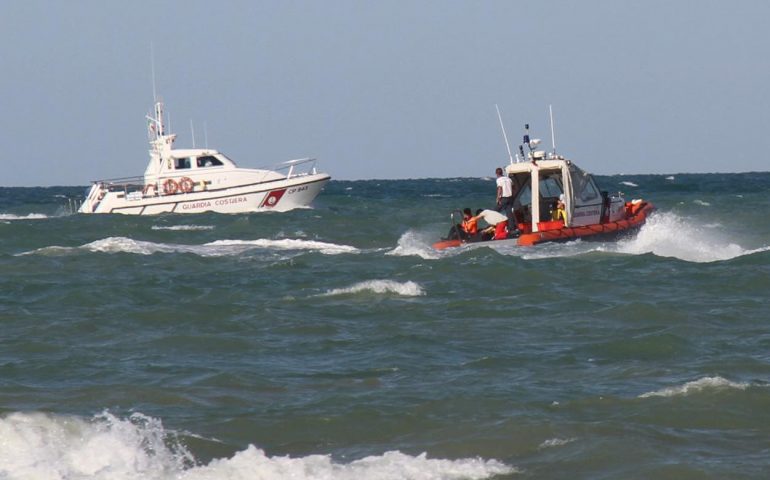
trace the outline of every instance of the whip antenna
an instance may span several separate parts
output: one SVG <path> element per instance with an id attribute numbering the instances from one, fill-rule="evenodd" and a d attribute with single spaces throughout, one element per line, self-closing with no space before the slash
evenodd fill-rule
<path id="1" fill-rule="evenodd" d="M 495 106 L 500 124 L 502 132 L 506 146 L 509 157 L 509 160 L 512 165 L 514 163 L 513 158 L 505 129 L 503 123 L 498 105 L 496 103 Z"/>

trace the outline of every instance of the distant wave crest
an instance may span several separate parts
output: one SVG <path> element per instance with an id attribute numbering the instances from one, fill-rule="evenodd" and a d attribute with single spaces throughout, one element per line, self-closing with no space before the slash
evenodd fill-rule
<path id="1" fill-rule="evenodd" d="M 0 213 L 0 220 L 31 220 L 44 219 L 51 218 L 47 215 L 38 213 L 30 213 L 26 215 L 19 215 L 4 213 Z"/>
<path id="2" fill-rule="evenodd" d="M 217 458 L 205 465 L 200 465 L 178 439 L 178 433 L 164 429 L 161 421 L 137 412 L 124 420 L 106 412 L 89 419 L 67 416 L 16 412 L 0 417 L 0 434 L 4 447 L 0 452 L 0 464 L 8 478 L 60 479 L 65 478 L 114 478 L 127 479 L 150 478 L 160 480 L 184 479 L 191 480 L 244 479 L 276 480 L 289 478 L 301 480 L 359 480 L 376 479 L 439 480 L 481 479 L 517 472 L 515 468 L 493 459 L 469 458 L 452 460 L 427 458 L 426 454 L 414 456 L 392 451 L 346 463 L 337 463 L 328 455 L 312 455 L 294 458 L 277 456 L 271 457 L 252 445 L 228 458 Z"/>
<path id="3" fill-rule="evenodd" d="M 157 253 L 187 253 L 210 257 L 237 255 L 249 250 L 259 248 L 274 250 L 309 250 L 331 255 L 346 253 L 356 253 L 360 251 L 355 247 L 317 241 L 290 239 L 273 240 L 269 239 L 245 240 L 219 240 L 200 245 L 188 245 L 150 242 L 124 237 L 109 237 L 76 247 L 51 246 L 42 248 L 21 254 L 64 255 L 84 251 L 107 253 L 129 253 L 143 255 L 151 255 Z"/>
<path id="4" fill-rule="evenodd" d="M 153 230 L 158 230 L 181 231 L 199 231 L 212 230 L 216 227 L 208 225 L 184 225 L 162 226 L 154 225 L 150 228 Z"/>
<path id="5" fill-rule="evenodd" d="M 639 395 L 639 398 L 662 397 L 682 396 L 700 392 L 706 390 L 734 389 L 743 390 L 749 387 L 749 383 L 741 383 L 733 382 L 719 376 L 712 377 L 704 377 L 694 381 L 688 382 L 680 386 L 670 387 L 646 393 Z"/>
<path id="6" fill-rule="evenodd" d="M 538 448 L 542 449 L 545 448 L 550 448 L 562 446 L 575 441 L 577 438 L 554 438 L 543 441 Z"/>
<path id="7" fill-rule="evenodd" d="M 412 281 L 407 281 L 402 283 L 391 280 L 371 280 L 357 283 L 349 287 L 334 289 L 327 292 L 322 296 L 329 296 L 350 294 L 354 294 L 364 292 L 369 292 L 379 294 L 395 294 L 401 296 L 422 296 L 426 293 L 420 285 Z"/>

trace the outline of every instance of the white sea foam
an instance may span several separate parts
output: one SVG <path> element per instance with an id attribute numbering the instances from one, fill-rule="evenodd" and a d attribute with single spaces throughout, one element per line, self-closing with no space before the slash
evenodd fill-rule
<path id="1" fill-rule="evenodd" d="M 638 184 L 628 181 L 621 181 L 620 184 L 631 187 L 638 187 Z"/>
<path id="2" fill-rule="evenodd" d="M 280 250 L 316 250 L 322 253 L 327 254 L 357 253 L 361 251 L 358 248 L 346 245 L 330 243 L 318 241 L 297 239 L 259 239 L 255 240 L 219 240 L 206 244 L 206 246 L 224 246 L 254 248 L 264 248 Z"/>
<path id="3" fill-rule="evenodd" d="M 427 234 L 423 233 L 419 233 L 412 230 L 408 230 L 399 238 L 397 246 L 391 251 L 386 253 L 386 255 L 401 256 L 418 256 L 424 259 L 436 259 L 441 258 L 441 254 L 432 247 L 432 243 Z"/>
<path id="4" fill-rule="evenodd" d="M 554 438 L 546 440 L 540 444 L 538 448 L 542 449 L 545 448 L 549 448 L 561 446 L 565 445 L 572 442 L 576 440 L 576 438 Z"/>
<path id="5" fill-rule="evenodd" d="M 719 376 L 712 377 L 704 377 L 694 381 L 688 382 L 682 385 L 673 387 L 669 387 L 659 390 L 641 394 L 638 398 L 663 397 L 669 397 L 686 395 L 700 392 L 706 390 L 716 390 L 733 389 L 744 390 L 749 387 L 749 383 L 743 383 L 733 382 Z"/>
<path id="6" fill-rule="evenodd" d="M 54 480 L 84 478 L 111 480 L 181 480 L 280 480 L 284 479 L 311 480 L 383 480 L 388 479 L 411 480 L 464 480 L 489 478 L 495 475 L 514 473 L 518 470 L 499 461 L 474 458 L 450 460 L 429 458 L 424 454 L 413 456 L 394 451 L 345 463 L 334 462 L 329 455 L 312 455 L 294 458 L 277 456 L 269 457 L 261 450 L 251 445 L 229 458 L 215 459 L 205 465 L 198 464 L 188 450 L 178 441 L 175 433 L 165 430 L 161 421 L 136 413 L 128 419 L 120 419 L 108 413 L 100 414 L 89 420 L 66 416 L 58 416 L 35 413 L 13 413 L 0 418 L 0 436 L 3 446 L 0 450 L 0 477 L 10 479 L 27 479 Z"/>
<path id="7" fill-rule="evenodd" d="M 418 284 L 412 281 L 400 282 L 389 280 L 370 280 L 357 283 L 349 287 L 334 289 L 327 292 L 322 296 L 328 296 L 354 294 L 364 292 L 370 292 L 378 294 L 395 294 L 401 296 L 420 296 L 425 295 L 424 289 Z"/>
<path id="8" fill-rule="evenodd" d="M 705 206 L 711 206 L 711 203 L 698 199 L 696 199 L 692 202 L 698 205 Z"/>
<path id="9" fill-rule="evenodd" d="M 184 225 L 162 226 L 154 225 L 150 228 L 153 230 L 158 230 L 181 231 L 199 231 L 212 230 L 216 227 L 208 225 Z"/>
<path id="10" fill-rule="evenodd" d="M 686 261 L 702 263 L 727 260 L 749 254 L 755 253 L 763 250 L 747 250 L 729 240 L 713 229 L 698 225 L 673 213 L 656 213 L 649 218 L 639 231 L 637 235 L 631 239 L 619 241 L 615 247 L 607 247 L 602 250 L 610 251 L 614 250 L 621 253 L 636 254 L 652 253 L 664 257 L 673 257 Z"/>
<path id="11" fill-rule="evenodd" d="M 269 239 L 245 240 L 220 240 L 200 245 L 192 245 L 161 243 L 137 240 L 125 237 L 108 237 L 77 247 L 50 246 L 21 254 L 65 255 L 83 251 L 110 253 L 129 253 L 143 255 L 151 255 L 157 253 L 188 253 L 208 257 L 215 257 L 237 255 L 249 250 L 261 248 L 269 250 L 294 251 L 317 251 L 324 254 L 358 253 L 359 249 L 349 246 L 317 241 L 286 239 L 273 240 Z"/>
<path id="12" fill-rule="evenodd" d="M 0 220 L 30 220 L 45 219 L 50 218 L 49 216 L 44 214 L 38 213 L 30 213 L 26 215 L 19 215 L 4 213 L 0 213 Z"/>
<path id="13" fill-rule="evenodd" d="M 665 179 L 671 181 L 675 180 L 675 177 L 673 176 L 668 176 L 666 177 L 665 178 Z"/>

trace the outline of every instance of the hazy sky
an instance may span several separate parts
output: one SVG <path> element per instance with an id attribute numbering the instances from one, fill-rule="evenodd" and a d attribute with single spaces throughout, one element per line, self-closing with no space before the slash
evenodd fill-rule
<path id="1" fill-rule="evenodd" d="M 146 115 L 152 106 L 151 44 L 154 48 L 157 90 L 170 113 L 178 147 L 191 146 L 190 119 L 194 121 L 197 146 L 203 146 L 205 121 L 209 147 L 218 149 L 243 166 L 255 167 L 306 156 L 318 157 L 321 169 L 340 179 L 488 176 L 508 160 L 493 104 L 499 103 L 512 142 L 520 142 L 524 122 L 550 147 L 548 104 L 554 105 L 557 150 L 598 174 L 767 171 L 770 153 L 770 5 L 769 1 L 589 1 L 176 1 L 5 1 L 0 2 L 0 159 L 3 165 L 0 186 L 83 185 L 94 179 L 143 174 L 147 159 Z"/>

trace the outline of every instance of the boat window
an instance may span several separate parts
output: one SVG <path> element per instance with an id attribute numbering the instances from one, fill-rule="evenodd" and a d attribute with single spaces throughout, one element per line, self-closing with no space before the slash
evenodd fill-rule
<path id="1" fill-rule="evenodd" d="M 583 205 L 597 203 L 600 199 L 600 194 L 598 189 L 592 176 L 586 172 L 582 171 L 573 164 L 570 169 L 570 172 L 573 186 L 575 205 Z"/>
<path id="2" fill-rule="evenodd" d="M 517 195 L 517 198 L 514 205 L 529 205 L 531 202 L 531 193 L 530 184 L 528 183 L 520 189 Z"/>
<path id="3" fill-rule="evenodd" d="M 203 156 L 197 158 L 197 166 L 203 168 L 207 167 L 220 166 L 224 164 L 214 156 Z"/>
<path id="4" fill-rule="evenodd" d="M 191 163 L 189 158 L 185 157 L 183 158 L 179 158 L 175 159 L 175 168 L 178 169 L 187 169 L 191 168 Z"/>
<path id="5" fill-rule="evenodd" d="M 539 190 L 542 197 L 551 197 L 558 198 L 562 191 L 561 187 L 558 181 L 553 177 L 547 177 L 540 180 Z"/>
<path id="6" fill-rule="evenodd" d="M 594 183 L 593 179 L 589 176 L 579 192 L 579 196 L 582 201 L 586 202 L 597 199 L 599 198 L 600 194 Z"/>

